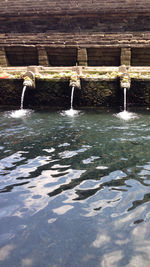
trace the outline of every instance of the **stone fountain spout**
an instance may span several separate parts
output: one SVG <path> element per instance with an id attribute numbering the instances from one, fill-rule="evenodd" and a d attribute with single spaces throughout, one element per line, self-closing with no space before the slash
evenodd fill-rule
<path id="1" fill-rule="evenodd" d="M 123 65 L 119 67 L 119 72 L 121 73 L 120 76 L 120 87 L 123 88 L 130 89 L 131 82 L 131 78 L 128 71 L 127 67 L 124 65 Z"/>
<path id="2" fill-rule="evenodd" d="M 76 88 L 81 89 L 81 85 L 80 78 L 79 79 L 78 75 L 76 75 L 70 78 L 69 86 L 72 87 Z"/>
<path id="3" fill-rule="evenodd" d="M 81 86 L 80 79 L 75 80 L 77 81 L 71 80 L 70 81 L 69 86 L 72 87 L 76 88 L 81 89 Z"/>
<path id="4" fill-rule="evenodd" d="M 31 71 L 27 71 L 24 75 L 23 79 L 24 78 L 23 86 L 30 87 L 31 88 L 35 88 L 35 74 Z"/>

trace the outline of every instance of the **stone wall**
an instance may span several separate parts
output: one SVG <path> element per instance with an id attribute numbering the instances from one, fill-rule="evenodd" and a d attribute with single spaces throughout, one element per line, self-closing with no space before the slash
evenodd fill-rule
<path id="1" fill-rule="evenodd" d="M 91 48 L 87 49 L 88 65 L 91 66 L 119 66 L 120 64 L 120 59 L 121 49 L 119 48 L 106 48 L 102 47 L 104 48 Z"/>
<path id="2" fill-rule="evenodd" d="M 134 66 L 150 66 L 150 0 L 44 0 L 0 0 L 0 66 L 4 67 L 9 66 L 26 66 L 31 65 L 54 66 L 73 66 L 77 65 L 86 66 L 117 66 L 121 65 Z M 123 93 L 119 86 L 118 80 L 114 81 L 109 81 L 94 82 L 82 81 L 82 90 L 75 92 L 75 105 L 80 106 L 84 106 L 119 105 L 123 98 Z M 25 102 L 28 106 L 49 105 L 57 106 L 62 105 L 67 108 L 70 104 L 70 93 L 69 82 L 44 82 L 39 80 L 36 84 L 36 91 L 26 91 Z M 1 93 L 0 104 L 11 104 L 13 99 L 13 105 L 19 105 L 22 86 L 22 81 L 18 80 L 0 80 L 0 91 Z M 144 85 L 144 97 L 140 87 L 136 84 L 139 82 L 133 80 L 131 86 L 133 90 L 129 91 L 129 98 L 132 104 L 135 99 L 144 105 L 150 103 L 149 99 L 149 82 L 145 84 L 141 82 L 140 86 Z M 135 88 L 138 88 L 136 93 Z"/>
<path id="3" fill-rule="evenodd" d="M 71 89 L 69 85 L 69 80 L 61 81 L 43 81 L 37 78 L 36 83 L 36 89 L 27 88 L 25 93 L 24 102 L 24 108 L 49 107 L 59 108 L 64 109 L 70 109 Z M 92 82 L 82 80 L 81 82 L 82 90 L 75 88 L 74 95 L 74 107 L 76 108 L 98 106 L 96 107 L 101 107 L 108 106 L 106 107 L 119 106 L 120 104 L 119 89 L 122 93 L 122 91 L 119 87 L 119 80 L 109 81 L 90 81 Z M 19 79 L 0 79 L 0 90 L 1 94 L 0 99 L 0 106 L 11 106 L 19 108 L 21 103 L 21 97 L 23 85 L 23 80 Z"/>
<path id="4" fill-rule="evenodd" d="M 66 15 L 62 13 L 58 15 L 54 14 L 47 14 L 47 13 L 38 15 L 34 14 L 22 15 L 16 15 L 12 16 L 8 14 L 7 17 L 1 17 L 1 22 L 0 33 L 38 33 L 43 32 L 41 33 L 56 32 L 64 32 L 68 33 L 73 32 L 71 33 L 78 32 L 124 32 L 129 31 L 133 32 L 140 31 L 150 31 L 150 11 L 145 14 L 134 12 L 133 14 L 128 11 L 128 13 L 118 13 L 118 15 L 114 9 L 115 14 L 111 11 L 105 11 L 105 13 L 95 14 L 91 14 L 89 9 L 89 14 L 78 14 Z"/>
<path id="5" fill-rule="evenodd" d="M 46 47 L 46 51 L 48 56 L 49 64 L 51 66 L 75 66 L 77 62 L 77 49 L 75 48 L 54 48 Z"/>
<path id="6" fill-rule="evenodd" d="M 131 82 L 131 87 L 129 91 L 127 92 L 128 106 L 143 106 L 148 106 L 149 108 L 150 102 L 150 80 L 145 81 L 141 80 L 141 81 L 136 79 L 132 79 Z"/>
<path id="7" fill-rule="evenodd" d="M 47 13 L 58 14 L 63 13 L 67 14 L 82 13 L 89 13 L 91 10 L 91 13 L 104 12 L 109 11 L 107 12 L 113 11 L 117 14 L 119 12 L 129 12 L 129 11 L 133 13 L 135 12 L 135 7 L 139 13 L 146 12 L 150 8 L 150 4 L 149 0 L 113 0 L 77 0 L 38 0 L 40 1 L 34 0 L 30 1 L 26 0 L 27 1 L 21 0 L 2 0 L 0 6 L 0 14 L 18 14 L 18 12 L 22 14 L 26 14 L 31 13 L 29 14 L 43 13 Z"/>
<path id="8" fill-rule="evenodd" d="M 87 48 L 71 46 L 65 47 L 59 46 L 54 47 L 52 46 L 24 45 L 10 46 L 0 47 L 0 64 L 2 67 L 11 66 L 27 66 L 32 65 L 55 66 L 73 66 L 77 65 L 84 66 L 117 66 L 121 65 L 132 66 L 150 66 L 150 47 L 136 47 L 132 48 L 128 47 L 121 47 L 113 46 L 115 47 L 107 46 L 91 47 Z"/>
<path id="9" fill-rule="evenodd" d="M 106 46 L 93 47 L 87 48 L 78 48 L 74 46 L 62 47 L 45 46 L 31 45 L 24 45 L 10 46 L 0 47 L 0 65 L 4 67 L 9 66 L 27 66 L 32 65 L 55 66 L 73 66 L 77 65 L 84 66 L 118 66 L 123 65 L 130 66 L 150 66 L 150 48 L 145 47 L 145 48 L 116 47 Z"/>
<path id="10" fill-rule="evenodd" d="M 144 32 L 136 32 L 114 33 L 109 33 L 97 32 L 89 33 L 85 32 L 83 33 L 79 32 L 74 34 L 70 33 L 66 33 L 52 32 L 54 33 L 44 34 L 46 33 L 32 34 L 27 33 L 25 34 L 13 34 L 15 33 L 9 34 L 0 34 L 0 47 L 13 46 L 38 46 L 61 47 L 78 47 L 82 48 L 115 47 L 132 47 L 130 48 L 139 47 L 150 47 L 150 32 L 142 33 Z"/>
<path id="11" fill-rule="evenodd" d="M 134 48 L 132 49 L 132 53 L 131 62 L 132 66 L 150 66 L 150 48 Z"/>
<path id="12" fill-rule="evenodd" d="M 114 107 L 119 109 L 121 106 L 123 110 L 123 89 L 120 88 L 119 83 L 117 79 L 113 81 L 91 81 L 81 80 L 81 84 L 82 90 L 75 88 L 74 95 L 74 108 L 91 107 Z M 48 81 L 36 80 L 36 89 L 32 89 L 28 88 L 25 93 L 24 104 L 24 108 L 28 108 L 45 107 L 66 109 L 70 109 L 71 88 L 69 86 L 69 81 Z M 23 80 L 19 79 L 0 79 L 0 106 L 11 106 L 19 108 L 21 103 L 21 97 L 23 85 Z M 131 88 L 127 92 L 127 102 L 128 108 L 131 106 L 150 106 L 150 80 L 144 81 L 140 80 L 132 79 L 131 84 Z"/>
<path id="13" fill-rule="evenodd" d="M 7 46 L 0 51 L 1 66 L 27 66 L 32 65 L 55 66 L 74 66 L 78 65 L 87 66 L 118 66 L 122 63 L 123 64 L 127 63 L 126 58 L 120 62 L 121 56 L 121 48 L 100 47 L 102 48 L 84 48 L 66 47 L 68 48 L 62 47 L 52 47 L 44 46 L 46 47 L 30 46 Z"/>
<path id="14" fill-rule="evenodd" d="M 72 45 L 76 46 L 80 45 L 84 45 L 93 47 L 93 45 L 116 45 L 120 46 L 125 45 L 135 46 L 141 45 L 145 46 L 149 45 L 149 38 L 146 33 L 150 31 L 150 0 L 144 0 L 143 1 L 137 0 L 81 0 L 42 0 L 38 1 L 34 0 L 30 1 L 18 0 L 2 0 L 0 3 L 0 45 L 19 45 L 23 44 L 34 45 L 38 44 L 63 45 L 67 46 Z M 141 31 L 143 35 L 141 36 Z"/>
<path id="15" fill-rule="evenodd" d="M 81 82 L 81 86 L 82 90 L 80 90 L 80 94 L 79 101 L 78 105 L 82 107 L 82 106 L 99 107 L 114 107 L 120 106 L 122 98 L 121 96 L 122 94 L 122 89 L 120 89 L 119 82 L 117 79 L 113 81 L 88 81 L 82 80 Z"/>
<path id="16" fill-rule="evenodd" d="M 7 60 L 8 66 L 25 66 L 34 65 L 38 65 L 38 56 L 37 49 L 34 47 L 30 46 L 28 47 L 24 46 L 20 47 L 21 46 L 12 47 L 8 46 L 10 47 L 6 47 L 5 49 Z"/>

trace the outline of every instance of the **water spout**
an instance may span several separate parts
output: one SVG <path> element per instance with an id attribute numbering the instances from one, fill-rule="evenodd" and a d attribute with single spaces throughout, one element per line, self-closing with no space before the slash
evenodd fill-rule
<path id="1" fill-rule="evenodd" d="M 25 84 L 23 87 L 21 98 L 21 102 L 20 109 L 15 111 L 13 111 L 11 112 L 10 117 L 15 118 L 19 118 L 30 115 L 32 112 L 32 111 L 28 109 L 24 109 L 23 106 L 24 101 L 24 97 L 27 86 Z"/>
<path id="2" fill-rule="evenodd" d="M 124 88 L 124 110 L 116 115 L 115 116 L 123 120 L 127 121 L 133 119 L 138 118 L 138 116 L 134 113 L 128 112 L 127 109 L 127 88 Z"/>
<path id="3" fill-rule="evenodd" d="M 71 97 L 71 109 L 73 109 L 73 102 L 74 90 L 74 86 L 72 86 Z"/>
<path id="4" fill-rule="evenodd" d="M 35 88 L 35 74 L 33 72 L 29 71 L 28 71 L 24 74 L 24 75 L 23 79 L 24 77 L 23 86 L 24 86 L 32 88 Z"/>
<path id="5" fill-rule="evenodd" d="M 78 115 L 79 113 L 80 112 L 74 109 L 73 108 L 73 104 L 74 92 L 75 86 L 73 85 L 72 84 L 71 97 L 70 103 L 71 101 L 70 105 L 70 109 L 65 111 L 61 112 L 61 115 L 64 115 L 62 116 L 67 115 L 73 117 L 74 115 Z"/>
<path id="6" fill-rule="evenodd" d="M 20 109 L 22 110 L 23 109 L 24 95 L 26 90 L 26 86 L 24 86 L 22 92 L 21 100 L 21 104 Z"/>

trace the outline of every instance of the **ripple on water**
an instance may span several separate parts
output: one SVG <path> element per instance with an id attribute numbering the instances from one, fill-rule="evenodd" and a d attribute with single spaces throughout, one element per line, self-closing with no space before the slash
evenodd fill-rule
<path id="1" fill-rule="evenodd" d="M 3 266 L 7 265 L 16 267 L 28 265 L 39 266 L 48 266 L 50 261 L 52 266 L 70 266 L 70 261 L 73 266 L 85 267 L 90 266 L 128 266 L 136 264 L 136 260 L 140 259 L 141 266 L 148 266 L 150 246 L 149 238 L 150 234 L 149 226 L 150 218 L 149 206 L 150 202 L 150 148 L 149 134 L 150 124 L 149 116 L 139 116 L 137 120 L 133 120 L 129 123 L 123 123 L 109 114 L 89 112 L 74 119 L 62 116 L 57 112 L 48 113 L 42 112 L 34 112 L 34 116 L 28 117 L 24 120 L 15 120 L 10 117 L 0 116 L 1 127 L 0 156 L 1 175 L 0 182 L 1 187 L 0 200 L 0 241 L 2 245 L 0 249 L 0 258 Z"/>

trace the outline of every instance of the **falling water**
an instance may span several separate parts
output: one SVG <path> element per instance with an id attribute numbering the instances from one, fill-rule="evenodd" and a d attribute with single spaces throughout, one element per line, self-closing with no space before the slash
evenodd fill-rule
<path id="1" fill-rule="evenodd" d="M 73 109 L 73 102 L 74 90 L 74 86 L 72 86 L 71 97 L 71 109 Z"/>
<path id="2" fill-rule="evenodd" d="M 61 112 L 61 115 L 65 116 L 63 115 L 73 116 L 78 114 L 79 112 L 78 111 L 73 109 L 73 104 L 74 90 L 74 86 L 72 86 L 71 97 L 71 105 L 70 109 L 64 112 Z"/>
<path id="3" fill-rule="evenodd" d="M 19 108 L 23 109 L 24 95 L 26 90 L 26 86 L 24 86 L 23 89 L 21 99 L 21 107 Z"/>
<path id="4" fill-rule="evenodd" d="M 24 96 L 26 89 L 27 86 L 25 84 L 22 91 L 21 100 L 21 105 L 19 110 L 12 111 L 9 116 L 13 118 L 18 118 L 30 115 L 32 112 L 32 110 L 26 109 L 23 108 Z"/>
<path id="5" fill-rule="evenodd" d="M 133 119 L 138 118 L 138 116 L 134 113 L 128 112 L 127 109 L 127 90 L 128 89 L 124 88 L 124 110 L 116 115 L 116 117 L 118 117 L 119 118 L 127 121 Z"/>
<path id="6" fill-rule="evenodd" d="M 124 88 L 124 111 L 126 111 L 126 88 Z"/>

